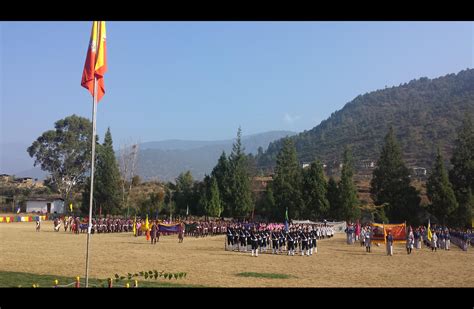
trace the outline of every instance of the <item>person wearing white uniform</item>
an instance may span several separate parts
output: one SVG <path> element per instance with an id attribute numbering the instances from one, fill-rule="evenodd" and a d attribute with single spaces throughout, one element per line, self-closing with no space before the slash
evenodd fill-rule
<path id="1" fill-rule="evenodd" d="M 438 238 L 436 234 L 437 233 L 432 233 L 431 245 L 432 251 L 436 251 L 437 249 L 437 242 Z"/>

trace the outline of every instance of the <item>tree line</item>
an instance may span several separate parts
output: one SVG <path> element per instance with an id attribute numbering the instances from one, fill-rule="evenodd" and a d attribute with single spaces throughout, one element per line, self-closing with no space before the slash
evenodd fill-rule
<path id="1" fill-rule="evenodd" d="M 471 117 L 467 115 L 458 130 L 450 163 L 452 167 L 447 170 L 439 147 L 427 185 L 427 193 L 430 203 L 427 208 L 420 205 L 420 192 L 412 186 L 410 172 L 403 160 L 403 154 L 393 128 L 390 127 L 384 139 L 370 185 L 370 193 L 374 204 L 372 208 L 363 207 L 357 196 L 357 189 L 353 180 L 354 162 L 351 148 L 345 145 L 342 157 L 342 169 L 340 179 L 325 176 L 322 162 L 316 159 L 304 169 L 299 161 L 293 138 L 285 138 L 276 157 L 276 165 L 264 191 L 254 190 L 252 180 L 260 173 L 256 167 L 258 158 L 246 153 L 241 141 L 240 127 L 230 155 L 223 152 L 212 172 L 201 181 L 195 181 L 190 171 L 181 173 L 174 183 L 159 183 L 159 190 L 143 191 L 141 199 L 135 201 L 130 205 L 128 195 L 133 187 L 141 186 L 139 176 L 125 176 L 115 156 L 110 128 L 106 132 L 103 144 L 97 143 L 97 155 L 94 194 L 94 209 L 100 209 L 101 214 L 150 215 L 229 217 L 244 219 L 284 220 L 286 208 L 291 219 L 330 220 L 354 220 L 364 218 L 379 222 L 406 222 L 410 224 L 419 224 L 430 218 L 434 222 L 456 226 L 467 226 L 471 223 L 473 203 L 474 145 L 474 133 Z M 28 149 L 29 154 L 35 158 L 35 163 L 52 174 L 46 183 L 56 192 L 60 193 L 66 201 L 71 200 L 73 191 L 82 192 L 82 213 L 87 214 L 89 205 L 90 142 L 92 129 L 89 119 L 74 115 L 56 122 L 56 129 L 43 133 Z"/>

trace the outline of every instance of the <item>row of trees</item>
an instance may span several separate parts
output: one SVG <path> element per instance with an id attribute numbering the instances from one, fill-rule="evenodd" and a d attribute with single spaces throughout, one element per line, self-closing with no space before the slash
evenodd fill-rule
<path id="1" fill-rule="evenodd" d="M 361 206 L 357 196 L 357 189 L 353 181 L 354 170 L 351 150 L 346 146 L 343 154 L 341 178 L 337 181 L 331 177 L 326 181 L 321 161 L 315 160 L 306 169 L 299 164 L 293 139 L 286 138 L 277 156 L 273 179 L 262 194 L 252 190 L 251 180 L 256 174 L 255 157 L 246 154 L 241 142 L 241 128 L 229 156 L 223 152 L 210 175 L 206 175 L 203 181 L 194 181 L 190 171 L 180 174 L 175 183 L 161 184 L 161 190 L 148 193 L 133 206 L 133 213 L 154 214 L 162 212 L 184 216 L 188 214 L 242 218 L 257 216 L 270 220 L 283 220 L 286 208 L 290 218 L 318 220 L 325 218 L 336 220 L 353 220 L 361 217 Z M 419 192 L 411 184 L 410 172 L 402 160 L 402 150 L 391 127 L 385 137 L 384 144 L 371 181 L 370 193 L 375 205 L 370 215 L 373 221 L 420 223 L 432 214 L 434 221 L 453 226 L 464 226 L 470 223 L 473 203 L 474 149 L 474 132 L 471 119 L 466 117 L 458 133 L 451 160 L 452 168 L 448 171 L 439 150 L 427 186 L 427 193 L 431 203 L 428 208 L 421 207 Z M 28 148 L 28 152 L 43 169 L 51 172 L 50 187 L 60 193 L 66 201 L 70 200 L 74 189 L 83 190 L 83 213 L 87 213 L 89 202 L 89 180 L 86 174 L 89 170 L 91 125 L 89 120 L 73 115 L 57 122 L 55 130 L 47 131 Z M 109 128 L 102 144 L 97 143 L 97 151 L 94 196 L 94 207 L 104 214 L 128 214 L 128 195 L 132 186 L 139 184 L 138 176 L 133 178 L 130 169 L 125 174 L 123 164 L 118 164 L 113 147 L 112 136 Z M 132 146 L 130 157 L 136 152 Z"/>

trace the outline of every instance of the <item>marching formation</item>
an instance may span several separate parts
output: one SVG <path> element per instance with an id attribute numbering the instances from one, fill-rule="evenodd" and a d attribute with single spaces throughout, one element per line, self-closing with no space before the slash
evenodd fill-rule
<path id="1" fill-rule="evenodd" d="M 273 254 L 278 254 L 285 253 L 293 256 L 298 252 L 303 256 L 310 256 L 314 253 L 317 253 L 317 240 L 327 238 L 333 237 L 334 231 L 331 226 L 312 224 L 302 224 L 292 225 L 286 230 L 282 224 L 272 224 L 268 226 L 259 226 L 256 224 L 236 224 L 227 229 L 226 247 L 233 251 L 248 252 L 248 246 L 251 246 L 251 255 L 257 257 L 259 253 L 265 253 L 270 252 Z"/>

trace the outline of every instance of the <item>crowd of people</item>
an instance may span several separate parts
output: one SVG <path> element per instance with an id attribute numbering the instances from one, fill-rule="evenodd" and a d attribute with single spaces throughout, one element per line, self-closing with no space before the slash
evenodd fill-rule
<path id="1" fill-rule="evenodd" d="M 302 256 L 310 256 L 314 253 L 317 253 L 317 241 L 321 239 L 333 237 L 334 233 L 332 226 L 320 224 L 290 224 L 287 229 L 284 224 L 278 223 L 273 223 L 267 224 L 263 223 L 234 223 L 227 228 L 226 249 L 234 251 L 248 252 L 250 245 L 251 255 L 257 257 L 259 253 L 285 254 L 293 256 L 299 252 Z"/>
<path id="2" fill-rule="evenodd" d="M 450 250 L 452 242 L 458 246 L 463 250 L 466 251 L 471 244 L 471 240 L 474 239 L 474 233 L 470 230 L 451 229 L 444 226 L 435 226 L 430 228 L 430 233 L 428 232 L 428 228 L 424 226 L 420 226 L 415 228 L 409 226 L 406 230 L 405 246 L 408 254 L 411 254 L 414 248 L 421 249 L 423 244 L 432 251 L 437 251 L 438 248 L 444 250 Z M 360 242 L 360 246 L 364 246 L 367 252 L 371 252 L 372 241 L 373 237 L 373 227 L 369 224 L 362 226 L 358 224 L 349 223 L 345 230 L 347 237 L 347 244 L 354 244 L 358 239 Z M 393 248 L 394 238 L 390 229 L 385 237 L 385 241 L 387 251 L 387 255 L 393 255 Z"/>
<path id="3" fill-rule="evenodd" d="M 91 233 L 107 233 L 134 232 L 134 236 L 149 235 L 152 244 L 156 244 L 159 240 L 160 235 L 168 235 L 175 232 L 164 231 L 160 232 L 159 224 L 172 225 L 180 224 L 177 232 L 179 242 L 183 242 L 184 237 L 203 237 L 221 235 L 226 235 L 226 250 L 246 252 L 251 251 L 253 257 L 263 252 L 270 252 L 274 254 L 284 253 L 291 255 L 298 253 L 309 256 L 317 252 L 317 240 L 334 237 L 334 227 L 328 224 L 291 224 L 287 227 L 281 223 L 250 222 L 248 221 L 240 222 L 233 220 L 204 220 L 197 218 L 192 218 L 184 220 L 167 221 L 149 220 L 147 229 L 145 219 L 139 218 L 134 220 L 121 217 L 92 218 Z M 407 254 L 411 254 L 413 249 L 421 249 L 423 245 L 434 251 L 441 250 L 450 250 L 452 242 L 466 252 L 471 245 L 471 241 L 474 237 L 474 231 L 467 229 L 454 229 L 443 226 L 433 225 L 429 234 L 426 226 L 413 227 L 409 226 L 406 231 L 406 246 Z M 348 223 L 345 230 L 347 238 L 347 244 L 353 244 L 360 240 L 360 246 L 370 253 L 373 241 L 373 227 L 369 224 L 362 225 L 353 223 Z M 59 231 L 61 227 L 75 234 L 86 233 L 88 228 L 88 218 L 65 216 L 61 218 L 54 218 L 54 231 Z M 384 241 L 387 248 L 387 255 L 393 255 L 393 236 L 389 230 Z M 40 220 L 36 224 L 36 231 L 40 230 Z"/>
<path id="4" fill-rule="evenodd" d="M 112 233 L 127 232 L 131 232 L 133 227 L 133 221 L 122 217 L 118 217 L 112 218 L 104 218 L 92 219 L 91 234 L 98 233 Z M 69 230 L 71 232 L 75 234 L 83 233 L 87 232 L 89 222 L 87 218 L 76 217 L 72 216 L 65 216 L 62 218 L 55 218 L 53 221 L 54 231 L 59 232 L 62 226 L 65 232 Z"/>

